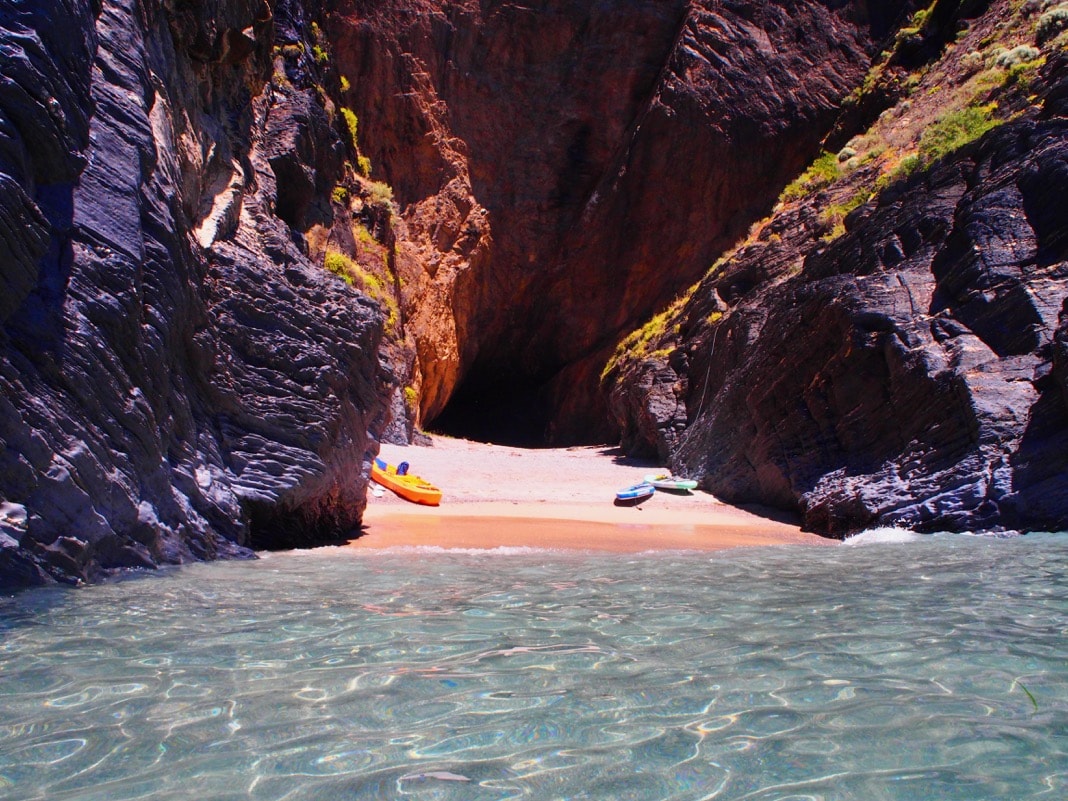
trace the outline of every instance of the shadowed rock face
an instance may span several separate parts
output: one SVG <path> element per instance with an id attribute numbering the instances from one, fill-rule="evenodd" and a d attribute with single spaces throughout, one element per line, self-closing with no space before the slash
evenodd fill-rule
<path id="1" fill-rule="evenodd" d="M 521 431 L 525 439 L 561 441 L 602 440 L 614 432 L 596 387 L 600 371 L 617 340 L 700 276 L 714 258 L 812 155 L 833 118 L 836 103 L 865 75 L 874 44 L 906 10 L 898 3 L 566 2 L 528 4 L 343 0 L 328 25 L 339 70 L 352 81 L 351 101 L 361 118 L 361 145 L 402 204 L 408 237 L 401 245 L 409 330 L 417 341 L 424 420 L 461 434 Z"/>
<path id="2" fill-rule="evenodd" d="M 52 580 L 75 582 L 115 569 L 250 554 L 249 548 L 317 542 L 352 529 L 361 517 L 372 434 L 383 426 L 384 394 L 376 352 L 383 323 L 375 307 L 308 262 L 275 211 L 280 204 L 272 164 L 300 171 L 315 188 L 316 175 L 336 163 L 336 135 L 307 150 L 308 104 L 277 108 L 279 98 L 263 91 L 275 23 L 268 5 L 257 0 L 170 4 L 56 0 L 0 6 L 0 42 L 5 50 L 0 87 L 0 518 L 0 590 Z M 292 192 L 289 214 L 307 213 Z M 273 132 L 270 153 L 261 147 L 265 131 Z"/>
<path id="3" fill-rule="evenodd" d="M 1043 112 L 1002 126 L 920 176 L 899 184 L 847 218 L 846 233 L 829 245 L 818 245 L 818 222 L 810 204 L 771 220 L 769 236 L 738 252 L 729 264 L 699 285 L 683 317 L 679 347 L 668 361 L 651 360 L 613 387 L 612 403 L 631 451 L 655 452 L 729 501 L 765 503 L 800 512 L 807 528 L 839 536 L 873 524 L 897 524 L 921 530 L 1063 530 L 1068 527 L 1068 387 L 1065 368 L 1068 221 L 1058 200 L 1068 189 L 1068 127 L 1064 119 L 1068 64 L 1061 56 L 1045 68 Z"/>

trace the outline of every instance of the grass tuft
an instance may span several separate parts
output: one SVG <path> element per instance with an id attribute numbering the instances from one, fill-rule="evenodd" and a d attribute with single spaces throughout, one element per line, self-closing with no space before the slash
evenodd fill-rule
<path id="1" fill-rule="evenodd" d="M 830 152 L 823 151 L 801 176 L 796 179 L 785 188 L 780 196 L 780 201 L 788 201 L 802 198 L 831 184 L 840 176 L 838 157 Z"/>
<path id="2" fill-rule="evenodd" d="M 391 334 L 395 333 L 399 317 L 399 308 L 395 299 L 387 289 L 379 277 L 363 269 L 351 258 L 342 252 L 328 248 L 324 258 L 324 268 L 346 282 L 349 286 L 360 289 L 381 305 L 386 314 L 385 328 Z"/>
<path id="3" fill-rule="evenodd" d="M 349 143 L 353 150 L 358 150 L 358 118 L 354 111 L 346 107 L 342 107 L 340 110 L 346 126 L 346 129 L 349 135 Z"/>
<path id="4" fill-rule="evenodd" d="M 930 125 L 922 134 L 919 144 L 919 154 L 925 164 L 929 164 L 977 139 L 1001 123 L 1001 121 L 993 117 L 994 103 L 983 106 L 969 106 L 945 115 Z"/>

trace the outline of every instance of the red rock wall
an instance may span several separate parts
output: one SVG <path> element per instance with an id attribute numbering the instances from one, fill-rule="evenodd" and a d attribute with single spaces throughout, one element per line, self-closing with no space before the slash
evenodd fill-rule
<path id="1" fill-rule="evenodd" d="M 832 120 L 837 102 L 864 77 L 873 47 L 870 24 L 885 25 L 890 4 L 798 2 L 562 2 L 527 4 L 343 0 L 327 23 L 338 69 L 352 84 L 346 98 L 361 119 L 360 146 L 374 164 L 373 176 L 391 183 L 406 221 L 399 246 L 407 324 L 416 341 L 425 422 L 499 419 L 501 428 L 566 441 L 605 439 L 614 433 L 596 388 L 599 372 L 616 341 L 703 274 L 714 257 L 756 217 L 813 153 Z M 456 408 L 489 396 L 493 405 L 474 411 Z"/>

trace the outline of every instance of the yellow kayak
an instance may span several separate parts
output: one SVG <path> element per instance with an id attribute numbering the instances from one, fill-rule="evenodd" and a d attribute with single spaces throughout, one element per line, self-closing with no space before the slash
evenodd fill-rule
<path id="1" fill-rule="evenodd" d="M 402 462 L 399 466 L 390 465 L 382 459 L 376 458 L 372 464 L 371 475 L 372 480 L 389 489 L 402 498 L 414 503 L 433 506 L 439 505 L 442 494 L 441 490 L 418 476 L 407 474 L 407 464 Z"/>

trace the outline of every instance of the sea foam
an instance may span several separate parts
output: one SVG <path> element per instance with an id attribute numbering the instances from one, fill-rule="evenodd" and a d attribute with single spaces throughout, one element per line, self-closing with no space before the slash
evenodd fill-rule
<path id="1" fill-rule="evenodd" d="M 877 544 L 913 542 L 923 536 L 905 528 L 886 526 L 866 530 L 845 539 L 843 544 L 853 546 Z"/>

